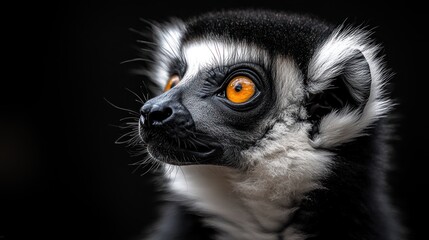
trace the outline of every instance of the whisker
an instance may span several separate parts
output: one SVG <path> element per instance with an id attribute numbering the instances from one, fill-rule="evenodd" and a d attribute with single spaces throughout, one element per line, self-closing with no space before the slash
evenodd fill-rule
<path id="1" fill-rule="evenodd" d="M 157 160 L 157 165 L 154 171 L 155 172 L 159 172 L 160 170 L 159 169 L 163 166 L 162 162 L 158 161 Z"/>
<path id="2" fill-rule="evenodd" d="M 121 129 L 134 129 L 132 128 L 137 127 L 137 123 L 136 125 L 121 125 L 123 126 L 119 125 L 109 124 L 107 125 Z"/>
<path id="3" fill-rule="evenodd" d="M 138 119 L 136 119 L 135 123 L 134 121 L 132 122 L 127 122 L 123 123 L 127 126 L 125 127 L 131 127 L 129 128 L 133 127 L 137 127 L 139 124 Z"/>
<path id="4" fill-rule="evenodd" d="M 120 122 L 127 120 L 135 120 L 137 125 L 138 123 L 139 117 L 133 116 L 128 116 L 130 117 L 125 117 L 120 119 L 119 121 L 122 121 Z"/>
<path id="5" fill-rule="evenodd" d="M 192 134 L 193 137 L 198 137 L 196 135 L 197 133 L 188 129 L 184 129 L 186 132 Z"/>
<path id="6" fill-rule="evenodd" d="M 190 143 L 195 142 L 198 144 L 202 145 L 206 147 L 208 147 L 210 146 L 206 143 L 196 138 L 194 138 L 190 137 L 190 140 L 192 140 L 188 142 L 192 142 Z"/>
<path id="7" fill-rule="evenodd" d="M 126 60 L 119 63 L 122 64 L 137 62 L 144 62 L 155 63 L 155 61 L 149 59 L 143 58 L 133 58 L 135 59 Z"/>
<path id="8" fill-rule="evenodd" d="M 141 115 L 137 112 L 133 110 L 125 108 L 120 107 L 112 103 L 105 98 L 104 99 L 105 101 L 115 108 L 120 110 L 125 111 L 132 115 L 139 116 Z"/>
<path id="9" fill-rule="evenodd" d="M 198 160 L 197 161 L 196 157 L 192 156 L 194 162 L 198 163 L 196 164 L 199 165 L 200 164 Z"/>
<path id="10" fill-rule="evenodd" d="M 174 170 L 175 167 L 172 165 L 165 165 L 164 170 L 165 177 L 166 176 L 171 176 L 171 174 Z"/>
<path id="11" fill-rule="evenodd" d="M 142 104 L 144 104 L 145 100 L 144 102 L 143 99 L 136 93 L 128 88 L 125 89 L 128 91 L 138 98 L 138 101 L 136 101 Z"/>
<path id="12" fill-rule="evenodd" d="M 191 141 L 188 142 L 196 149 L 198 149 L 196 145 L 196 144 Z"/>
<path id="13" fill-rule="evenodd" d="M 153 49 L 144 48 L 140 48 L 141 51 L 151 53 L 153 53 L 157 51 Z"/>
<path id="14" fill-rule="evenodd" d="M 139 18 L 139 20 L 149 25 L 154 28 L 160 28 L 159 24 L 154 21 L 151 21 L 143 18 Z"/>
<path id="15" fill-rule="evenodd" d="M 150 158 L 152 157 L 148 156 L 146 158 L 136 163 L 138 163 L 138 166 L 134 169 L 132 173 L 134 174 L 136 172 L 145 165 L 148 164 L 146 163 L 152 159 Z"/>
<path id="16" fill-rule="evenodd" d="M 129 28 L 128 30 L 141 36 L 146 37 L 147 35 L 147 33 L 137 30 L 133 28 Z"/>
<path id="17" fill-rule="evenodd" d="M 144 40 L 137 40 L 138 43 L 147 44 L 155 46 L 159 46 L 158 45 L 157 43 Z"/>
<path id="18" fill-rule="evenodd" d="M 122 139 L 133 135 L 135 133 L 131 132 L 128 132 L 122 135 L 118 138 L 117 139 L 114 143 L 117 144 L 122 144 L 129 143 L 129 139 L 125 140 L 122 140 Z"/>
<path id="19" fill-rule="evenodd" d="M 155 168 L 155 166 L 157 163 L 158 162 L 154 162 L 152 165 L 151 163 L 149 169 L 144 172 L 145 173 L 140 174 L 140 176 L 143 176 L 150 172 L 152 172 L 153 168 Z"/>
<path id="20" fill-rule="evenodd" d="M 147 150 L 145 148 L 141 147 L 139 147 L 139 150 L 135 150 L 131 152 L 130 151 L 130 156 L 132 157 L 136 157 L 140 156 L 144 154 L 147 154 Z M 139 141 L 139 142 L 134 145 L 136 145 L 141 143 L 141 141 Z"/>

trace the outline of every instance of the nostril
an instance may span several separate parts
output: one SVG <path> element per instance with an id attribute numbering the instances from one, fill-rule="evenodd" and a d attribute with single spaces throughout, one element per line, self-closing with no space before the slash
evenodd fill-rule
<path id="1" fill-rule="evenodd" d="M 163 121 L 167 119 L 171 116 L 173 112 L 171 108 L 169 107 L 163 107 L 165 108 L 157 109 L 152 109 L 147 116 L 150 125 L 161 125 Z"/>

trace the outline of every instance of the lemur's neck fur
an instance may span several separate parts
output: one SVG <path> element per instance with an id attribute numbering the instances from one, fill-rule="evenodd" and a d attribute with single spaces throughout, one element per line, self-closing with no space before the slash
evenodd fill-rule
<path id="1" fill-rule="evenodd" d="M 297 208 L 302 195 L 293 194 L 272 199 L 263 195 L 269 189 L 261 189 L 260 193 L 252 192 L 246 192 L 239 185 L 249 184 L 253 179 L 237 171 L 223 167 L 211 166 L 187 166 L 178 171 L 177 176 L 173 176 L 172 188 L 174 192 L 185 197 L 190 202 L 188 207 L 208 216 L 204 220 L 206 224 L 218 230 L 220 239 L 273 239 L 289 221 L 291 215 Z M 270 190 L 277 191 L 275 188 Z M 256 181 L 255 184 L 261 184 Z"/>
<path id="2" fill-rule="evenodd" d="M 319 183 L 321 176 L 329 170 L 330 156 L 329 152 L 313 149 L 308 141 L 307 132 L 309 126 L 305 124 L 300 125 L 291 130 L 287 123 L 277 123 L 264 139 L 244 153 L 248 160 L 254 162 L 253 168 L 246 171 L 237 170 L 224 167 L 210 166 L 185 166 L 170 173 L 171 186 L 174 192 L 193 202 L 188 206 L 210 216 L 204 221 L 209 225 L 220 230 L 220 239 L 229 239 L 232 235 L 234 239 L 277 239 L 279 234 L 299 239 L 300 233 L 292 228 L 286 228 L 305 194 L 310 191 L 323 187 Z M 289 129 L 289 133 L 282 131 L 282 128 Z M 223 232 L 229 236 L 222 236 Z"/>

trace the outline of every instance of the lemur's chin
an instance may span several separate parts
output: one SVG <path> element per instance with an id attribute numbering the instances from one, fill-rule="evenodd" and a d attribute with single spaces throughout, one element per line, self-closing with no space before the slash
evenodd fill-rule
<path id="1" fill-rule="evenodd" d="M 201 150 L 199 151 L 176 147 L 176 146 L 165 149 L 159 146 L 148 145 L 148 151 L 151 156 L 158 160 L 168 164 L 177 165 L 187 165 L 208 164 L 212 164 L 218 155 L 220 156 L 219 148 L 206 149 L 205 151 Z"/>
<path id="2" fill-rule="evenodd" d="M 221 156 L 221 149 L 219 145 L 215 144 L 208 145 L 201 142 L 178 140 L 177 139 L 175 143 L 167 141 L 150 141 L 147 147 L 149 154 L 156 159 L 165 163 L 175 165 L 185 165 L 208 164 L 213 164 L 215 159 Z"/>
<path id="3" fill-rule="evenodd" d="M 200 134 L 194 134 L 191 136 L 179 138 L 168 136 L 162 132 L 150 131 L 144 131 L 140 133 L 142 138 L 147 145 L 148 152 L 151 156 L 159 161 L 169 164 L 176 165 L 185 165 L 208 164 L 216 164 L 216 160 L 222 156 L 222 147 L 218 142 L 206 136 L 197 136 Z"/>

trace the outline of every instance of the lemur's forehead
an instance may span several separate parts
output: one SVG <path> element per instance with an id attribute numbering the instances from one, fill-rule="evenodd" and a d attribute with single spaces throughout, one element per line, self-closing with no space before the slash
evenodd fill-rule
<path id="1" fill-rule="evenodd" d="M 185 76 L 183 80 L 186 81 L 186 76 L 191 77 L 197 75 L 200 71 L 215 68 L 221 66 L 230 66 L 239 63 L 248 62 L 257 64 L 267 69 L 269 62 L 269 54 L 264 50 L 252 44 L 249 44 L 245 42 L 239 42 L 227 40 L 215 39 L 204 39 L 202 40 L 189 42 L 182 45 L 181 51 L 182 57 L 185 62 L 187 69 Z"/>

